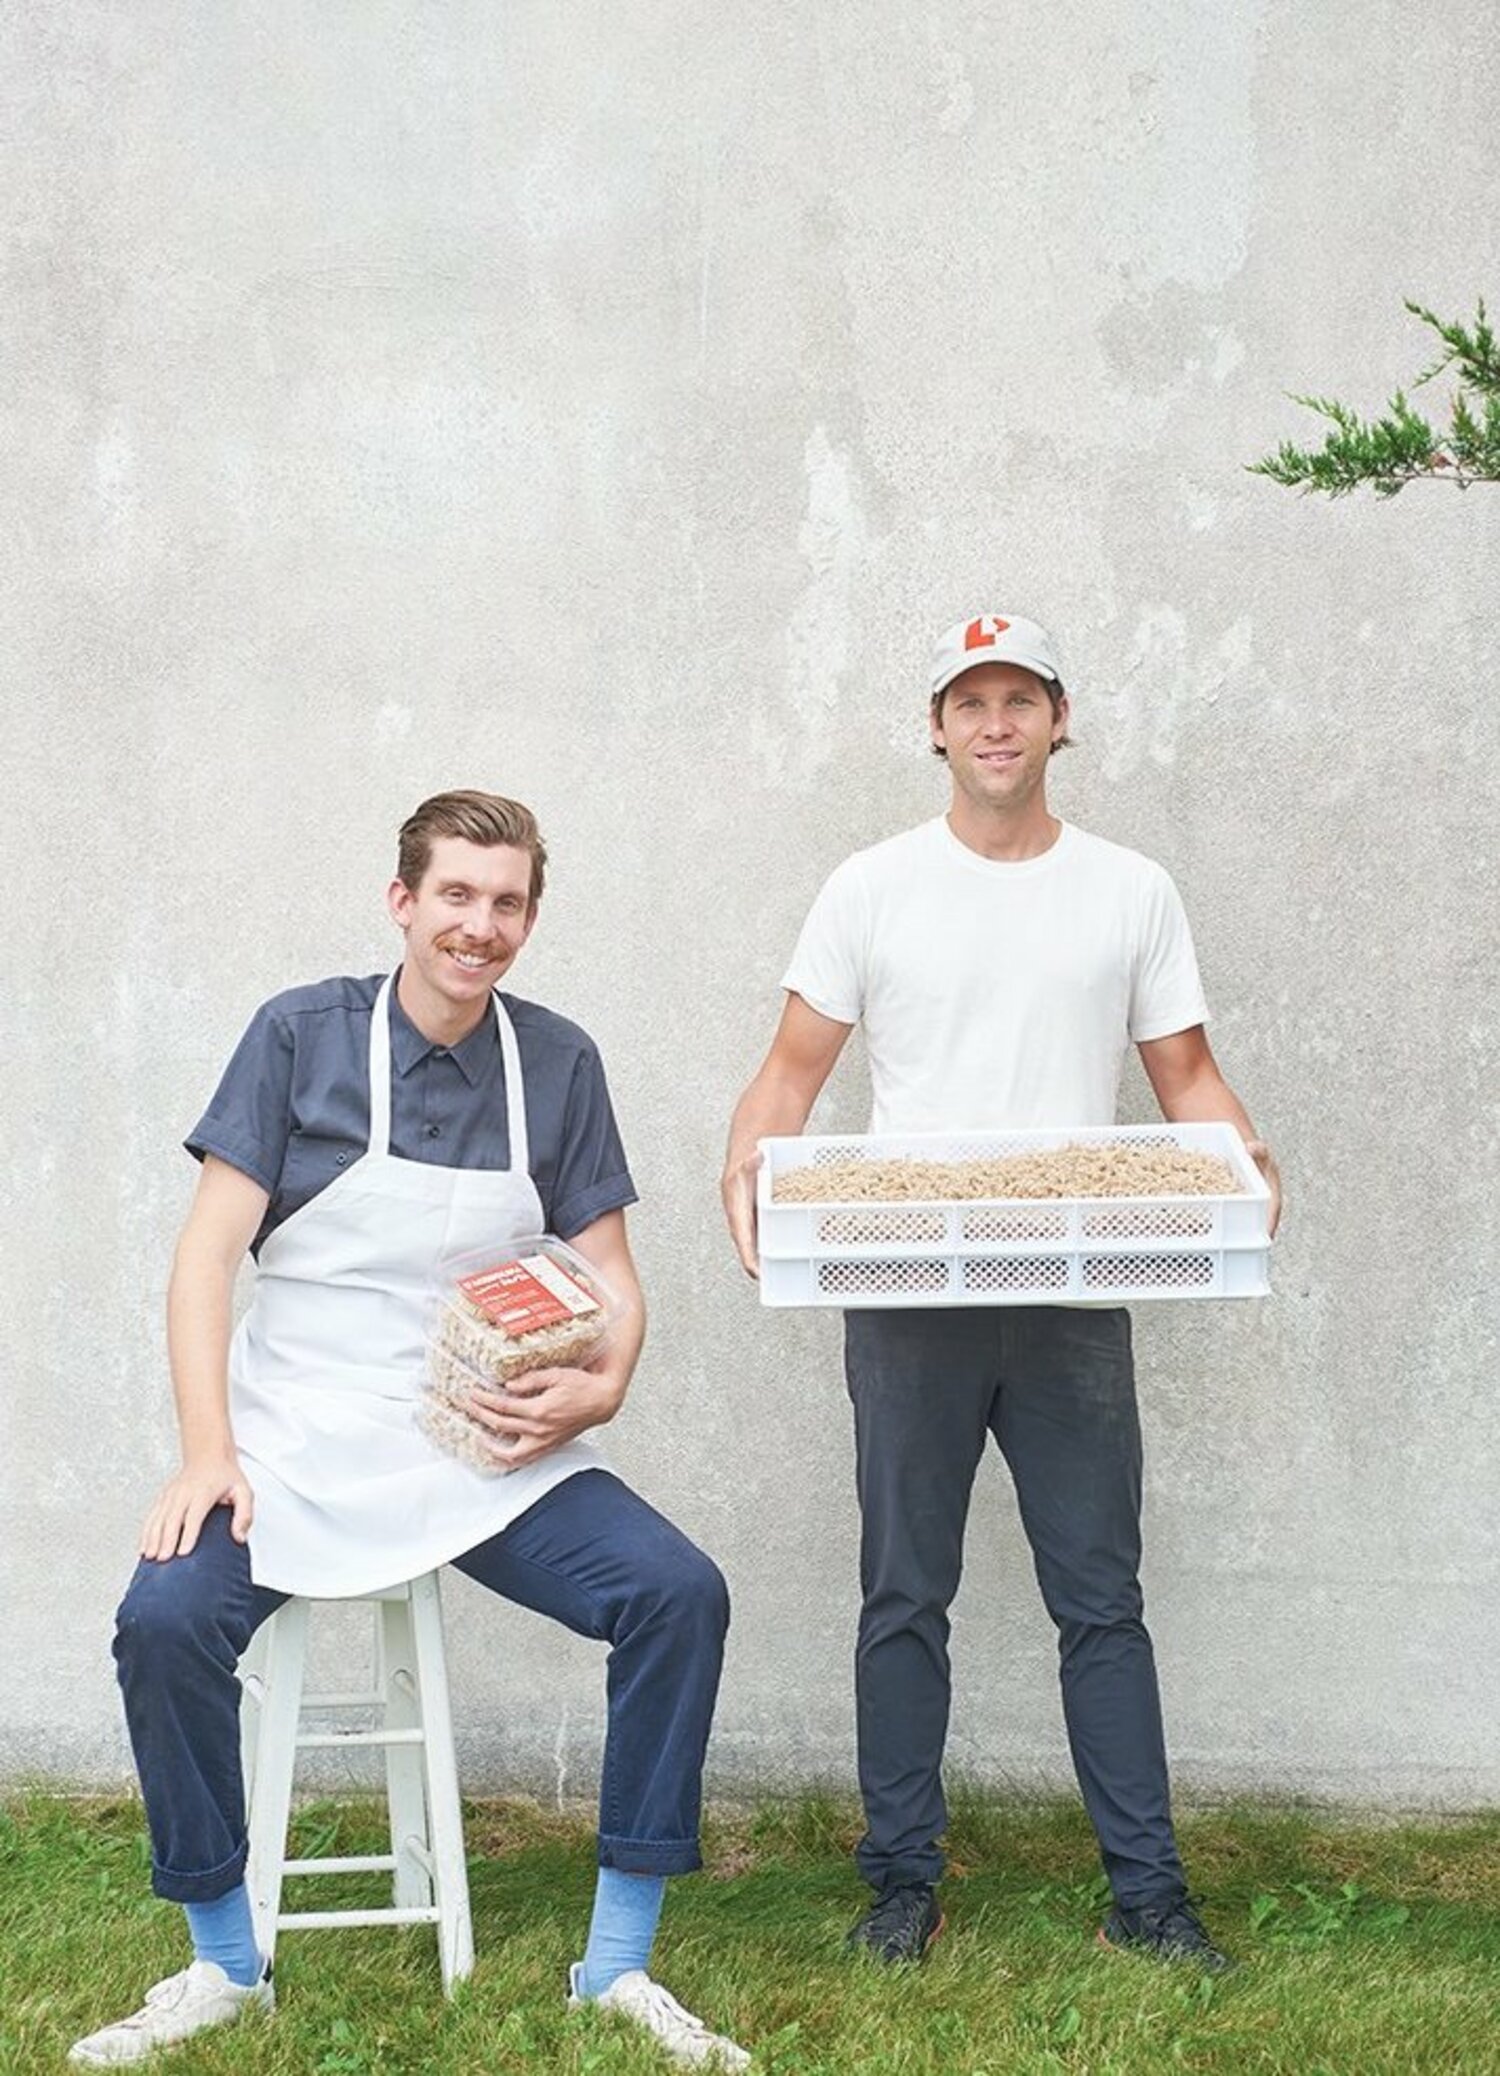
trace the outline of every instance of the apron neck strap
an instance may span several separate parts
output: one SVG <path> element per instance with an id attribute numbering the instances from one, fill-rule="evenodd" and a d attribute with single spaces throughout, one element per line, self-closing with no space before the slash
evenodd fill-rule
<path id="1" fill-rule="evenodd" d="M 381 985 L 372 1010 L 369 1045 L 369 1085 L 370 1107 L 369 1154 L 382 1156 L 390 1154 L 391 1085 L 390 1004 L 394 975 L 388 975 Z M 492 991 L 491 1002 L 501 1047 L 504 1070 L 511 1171 L 529 1174 L 529 1140 L 520 1052 L 513 1025 L 497 991 Z"/>
<path id="2" fill-rule="evenodd" d="M 390 999 L 395 975 L 387 975 L 379 990 L 372 1011 L 369 1042 L 369 1078 L 370 1122 L 368 1152 L 375 1156 L 386 1156 L 389 1151 L 391 1096 Z"/>
<path id="3" fill-rule="evenodd" d="M 530 1170 L 528 1125 L 519 1045 L 512 1022 L 497 990 L 493 990 L 492 1001 L 502 1051 L 505 1079 L 510 1165 L 512 1172 L 529 1175 Z"/>

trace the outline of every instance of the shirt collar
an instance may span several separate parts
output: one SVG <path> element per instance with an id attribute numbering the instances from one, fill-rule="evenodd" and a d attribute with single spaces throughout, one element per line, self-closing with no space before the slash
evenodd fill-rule
<path id="1" fill-rule="evenodd" d="M 430 1055 L 441 1054 L 452 1058 L 470 1087 L 478 1085 L 497 1039 L 494 1015 L 489 1009 L 474 1029 L 456 1047 L 442 1047 L 422 1034 L 404 1011 L 393 986 L 390 997 L 390 1017 L 392 1061 L 398 1075 L 404 1078 Z"/>

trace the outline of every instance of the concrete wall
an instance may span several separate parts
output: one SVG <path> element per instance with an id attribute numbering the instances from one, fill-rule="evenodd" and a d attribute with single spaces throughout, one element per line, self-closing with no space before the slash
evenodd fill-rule
<path id="1" fill-rule="evenodd" d="M 1149 1453 L 1148 1584 L 1180 1781 L 1448 1805 L 1500 1797 L 1497 1453 L 1497 492 L 1416 488 L 1393 504 L 1296 501 L 1239 467 L 1306 422 L 1282 392 L 1313 387 L 1376 402 L 1426 360 L 1402 293 L 1460 312 L 1483 290 L 1500 82 L 1488 8 L 1451 0 L 1414 33 L 1409 7 L 1127 0 L 1122 7 L 634 4 L 62 5 L 12 5 L 0 23 L 4 150 L 7 785 L 6 1166 L 2 1770 L 111 1783 L 128 1773 L 106 1643 L 145 1500 L 175 1458 L 160 1313 L 170 1250 L 193 1174 L 178 1146 L 253 1004 L 283 984 L 392 962 L 381 898 L 397 822 L 427 790 L 476 783 L 533 801 L 555 851 L 554 887 L 515 984 L 590 1026 L 603 1045 L 644 1202 L 634 1221 L 655 1324 L 615 1459 L 724 1561 L 738 1604 L 713 1766 L 718 1785 L 850 1779 L 855 1522 L 836 1315 L 761 1314 L 720 1233 L 714 1182 L 727 1112 L 772 1026 L 779 970 L 815 885 L 846 851 L 937 811 L 944 781 L 923 747 L 923 656 L 936 626 L 994 603 L 1041 616 L 1063 641 L 1082 746 L 1056 773 L 1062 812 L 1164 859 L 1188 896 L 1227 1072 L 1281 1151 L 1291 1204 L 1269 1304 L 1141 1308 L 1138 1330 Z M 1004 1478 L 982 1473 L 956 1630 L 955 1761 L 990 1781 L 1065 1778 L 1052 1651 Z M 469 1779 L 587 1792 L 602 1718 L 599 1654 L 456 1583 L 450 1603 Z M 822 1114 L 857 1128 L 864 1098 L 856 1062 Z"/>

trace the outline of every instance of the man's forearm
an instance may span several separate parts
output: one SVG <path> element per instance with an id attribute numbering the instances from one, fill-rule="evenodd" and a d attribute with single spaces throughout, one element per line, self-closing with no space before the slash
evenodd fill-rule
<path id="1" fill-rule="evenodd" d="M 754 1156 L 760 1138 L 797 1135 L 803 1131 L 812 1107 L 803 1086 L 780 1075 L 769 1064 L 750 1082 L 732 1116 L 725 1164 L 727 1172 L 735 1169 Z"/>
<path id="2" fill-rule="evenodd" d="M 756 1199 L 759 1166 L 758 1141 L 764 1137 L 799 1136 L 853 1026 L 824 1016 L 794 992 L 789 994 L 771 1050 L 733 1112 L 720 1191 L 732 1240 L 743 1267 L 750 1276 L 757 1276 Z"/>
<path id="3" fill-rule="evenodd" d="M 231 1261 L 204 1245 L 203 1233 L 190 1222 L 178 1247 L 168 1293 L 168 1343 L 181 1449 L 181 1466 L 161 1490 L 146 1516 L 140 1544 L 142 1558 L 164 1562 L 193 1551 L 206 1516 L 221 1504 L 231 1509 L 230 1532 L 239 1543 L 247 1540 L 253 1516 L 253 1494 L 239 1461 L 229 1419 L 227 1364 L 234 1267 Z"/>
<path id="4" fill-rule="evenodd" d="M 183 1463 L 215 1459 L 234 1452 L 234 1443 L 228 1405 L 228 1356 L 234 1270 L 185 1236 L 175 1258 L 168 1294 L 168 1347 Z"/>
<path id="5" fill-rule="evenodd" d="M 573 1237 L 570 1244 L 599 1271 L 607 1288 L 614 1291 L 619 1307 L 602 1351 L 586 1366 L 590 1375 L 607 1391 L 607 1402 L 601 1402 L 595 1425 L 610 1420 L 623 1401 L 639 1359 L 646 1331 L 645 1301 L 628 1240 L 624 1211 L 611 1212 Z"/>
<path id="6" fill-rule="evenodd" d="M 1160 1100 L 1161 1113 L 1168 1122 L 1226 1122 L 1232 1124 L 1247 1142 L 1258 1139 L 1255 1128 L 1243 1105 L 1216 1068 L 1198 1075 Z"/>
<path id="7" fill-rule="evenodd" d="M 1270 1149 L 1261 1138 L 1242 1103 L 1211 1060 L 1193 1072 L 1170 1082 L 1164 1077 L 1152 1076 L 1160 1110 L 1167 1121 L 1190 1123 L 1225 1122 L 1238 1130 L 1270 1191 L 1269 1230 L 1273 1238 L 1281 1221 L 1282 1187 L 1279 1169 Z"/>
<path id="8" fill-rule="evenodd" d="M 615 1400 L 604 1418 L 611 1418 L 625 1398 L 639 1360 L 645 1336 L 645 1319 L 644 1304 L 637 1290 L 613 1325 L 595 1374 L 611 1385 Z"/>

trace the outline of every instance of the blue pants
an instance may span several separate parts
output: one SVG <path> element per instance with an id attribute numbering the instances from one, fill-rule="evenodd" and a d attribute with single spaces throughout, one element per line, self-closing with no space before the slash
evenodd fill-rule
<path id="1" fill-rule="evenodd" d="M 717 1567 L 669 1522 L 605 1470 L 589 1470 L 556 1485 L 504 1531 L 454 1561 L 456 1568 L 511 1601 L 547 1614 L 579 1634 L 608 1642 L 607 1727 L 600 1795 L 599 1864 L 632 1873 L 670 1875 L 698 1868 L 702 1765 L 717 1691 L 728 1618 L 728 1593 Z M 141 1561 L 119 1611 L 115 1655 L 152 1840 L 154 1892 L 177 1902 L 209 1901 L 227 1892 L 243 1878 L 247 1846 L 239 1744 L 237 1663 L 255 1630 L 288 1596 L 251 1583 L 249 1552 L 229 1535 L 229 1510 L 220 1507 L 208 1516 L 195 1551 L 160 1563 Z"/>
<path id="2" fill-rule="evenodd" d="M 859 1771 L 868 1829 L 856 1857 L 871 1884 L 938 1880 L 944 1865 L 937 1841 L 947 1822 L 940 1772 L 949 1716 L 948 1610 L 957 1591 L 973 1478 L 990 1435 L 1009 1465 L 1044 1602 L 1058 1632 L 1064 1713 L 1075 1769 L 1116 1899 L 1126 1907 L 1181 1897 L 1185 1883 L 1173 1833 L 1158 1687 L 1139 1583 L 1141 1456 L 1128 1312 L 1028 1306 L 848 1312 L 845 1369 L 856 1425 L 863 1603 L 856 1658 Z"/>

